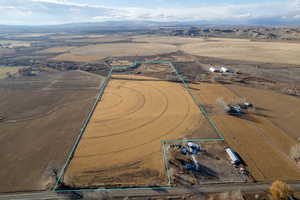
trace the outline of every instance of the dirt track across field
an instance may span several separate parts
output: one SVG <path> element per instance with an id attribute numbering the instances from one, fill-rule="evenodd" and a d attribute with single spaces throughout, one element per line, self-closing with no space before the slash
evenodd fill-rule
<path id="1" fill-rule="evenodd" d="M 181 138 L 194 132 L 205 121 L 198 108 L 186 90 L 178 83 L 172 83 L 153 78 L 133 75 L 114 75 L 105 92 L 102 101 L 98 106 L 90 122 L 65 175 L 64 180 L 66 184 L 79 187 L 111 185 L 145 185 L 166 184 L 166 180 L 161 143 L 162 140 Z"/>
<path id="2" fill-rule="evenodd" d="M 267 116 L 261 115 L 251 114 L 242 118 L 227 115 L 224 113 L 222 114 L 213 114 L 212 119 L 216 122 L 217 126 L 222 132 L 224 134 L 225 140 L 232 148 L 240 154 L 248 166 L 255 179 L 259 181 L 267 181 L 279 179 L 282 180 L 299 180 L 300 176 L 300 172 L 295 163 L 288 156 L 290 148 L 297 142 L 292 138 L 283 130 L 272 122 Z M 218 98 L 223 98 L 226 103 L 238 98 L 238 96 L 230 90 L 222 85 L 216 84 L 200 83 L 200 84 L 192 86 L 201 89 L 193 91 L 204 104 L 209 105 L 218 106 L 216 102 Z"/>

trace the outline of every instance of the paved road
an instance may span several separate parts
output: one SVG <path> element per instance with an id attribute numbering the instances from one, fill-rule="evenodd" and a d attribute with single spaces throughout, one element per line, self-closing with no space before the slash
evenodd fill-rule
<path id="1" fill-rule="evenodd" d="M 65 197 L 52 192 L 38 192 L 36 193 L 32 193 L 14 194 L 0 195 L 0 200 L 41 200 L 60 199 L 64 199 L 59 197 Z"/>
<path id="2" fill-rule="evenodd" d="M 104 191 L 106 192 L 101 191 L 95 192 L 95 195 L 104 196 L 108 196 L 113 198 L 122 197 L 138 197 L 161 196 L 176 196 L 189 194 L 193 193 L 195 194 L 202 195 L 205 193 L 213 193 L 230 191 L 239 190 L 246 192 L 264 191 L 269 190 L 270 184 L 266 183 L 260 184 L 219 184 L 203 186 L 192 187 L 182 188 L 184 187 L 177 188 L 173 188 L 166 190 L 141 189 L 124 190 Z M 87 194 L 84 192 L 80 194 L 78 193 L 66 193 L 44 192 L 40 192 L 38 193 L 11 194 L 0 195 L 0 200 L 43 200 L 66 199 L 70 199 L 71 196 L 73 200 L 74 199 L 80 199 L 82 195 Z M 300 183 L 289 183 L 295 191 L 300 191 Z"/>

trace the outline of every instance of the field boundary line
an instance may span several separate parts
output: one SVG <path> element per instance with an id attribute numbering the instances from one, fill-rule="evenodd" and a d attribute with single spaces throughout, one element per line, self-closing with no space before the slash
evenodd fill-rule
<path id="1" fill-rule="evenodd" d="M 164 140 L 167 142 L 221 142 L 225 140 L 223 139 L 180 139 L 176 140 Z"/>
<path id="2" fill-rule="evenodd" d="M 169 63 L 172 69 L 175 71 L 176 75 L 181 81 L 183 83 L 183 87 L 185 88 L 192 98 L 194 102 L 200 110 L 201 112 L 208 121 L 211 126 L 220 138 L 224 140 L 224 136 L 223 135 L 217 127 L 215 123 L 209 116 L 205 109 L 204 105 L 202 103 L 198 104 L 197 103 L 195 96 L 192 93 L 188 85 L 184 79 L 178 72 L 176 68 L 173 64 L 173 63 L 169 61 Z"/>
<path id="3" fill-rule="evenodd" d="M 86 120 L 84 122 L 79 134 L 76 139 L 69 153 L 68 154 L 67 159 L 60 171 L 59 174 L 58 179 L 57 179 L 53 189 L 55 191 L 61 181 L 61 180 L 65 173 L 66 169 L 70 163 L 70 162 L 74 155 L 76 149 L 79 143 L 92 116 L 99 102 L 102 98 L 103 94 L 108 83 L 111 78 L 112 73 L 112 69 L 110 69 L 109 73 L 105 80 L 99 84 L 99 92 L 98 94 L 91 110 L 88 114 L 88 116 Z"/>
<path id="4" fill-rule="evenodd" d="M 67 159 L 63 167 L 60 172 L 59 176 L 54 187 L 53 191 L 58 192 L 69 192 L 92 191 L 106 191 L 123 190 L 152 189 L 169 189 L 173 188 L 172 181 L 172 177 L 169 170 L 168 158 L 165 145 L 171 142 L 215 142 L 219 142 L 224 141 L 223 134 L 219 131 L 214 122 L 208 115 L 203 105 L 203 104 L 198 105 L 195 97 L 190 90 L 188 85 L 179 73 L 171 61 L 167 60 L 161 60 L 159 61 L 135 61 L 132 65 L 126 66 L 112 66 L 110 70 L 108 75 L 103 83 L 99 85 L 99 92 L 95 102 L 84 123 L 76 140 L 74 145 L 73 145 L 71 150 L 68 155 Z M 83 136 L 85 130 L 94 112 L 97 105 L 101 100 L 104 93 L 105 89 L 109 82 L 112 77 L 113 70 L 117 70 L 122 69 L 126 70 L 135 68 L 141 64 L 148 64 L 152 64 L 150 63 L 156 64 L 167 63 L 170 67 L 175 73 L 177 77 L 181 81 L 183 86 L 192 98 L 194 102 L 200 110 L 201 112 L 208 121 L 211 126 L 215 131 L 220 138 L 214 139 L 189 139 L 167 140 L 161 140 L 163 151 L 163 158 L 166 170 L 167 177 L 168 181 L 168 186 L 142 187 L 135 187 L 113 188 L 92 188 L 82 189 L 60 190 L 56 190 L 73 156 L 82 136 Z"/>

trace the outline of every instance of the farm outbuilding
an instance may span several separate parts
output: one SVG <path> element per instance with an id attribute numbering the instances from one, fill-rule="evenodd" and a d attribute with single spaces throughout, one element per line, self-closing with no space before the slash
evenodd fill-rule
<path id="1" fill-rule="evenodd" d="M 235 152 L 233 152 L 230 148 L 226 148 L 225 150 L 228 155 L 230 159 L 232 164 L 236 164 L 235 165 L 240 163 L 240 159 L 238 157 Z"/>

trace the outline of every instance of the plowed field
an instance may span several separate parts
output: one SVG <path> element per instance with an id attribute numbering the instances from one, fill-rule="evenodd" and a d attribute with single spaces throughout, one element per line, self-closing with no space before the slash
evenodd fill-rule
<path id="1" fill-rule="evenodd" d="M 84 187 L 85 186 L 118 185 L 139 185 L 166 184 L 166 179 L 161 146 L 161 140 L 181 138 L 191 133 L 200 127 L 204 120 L 198 108 L 188 93 L 180 84 L 163 81 L 153 78 L 148 78 L 141 76 L 118 75 L 113 77 L 106 89 L 102 100 L 98 105 L 93 115 L 89 124 L 65 175 L 64 180 L 68 185 Z M 129 78 L 134 78 L 137 80 L 125 80 Z"/>
<path id="2" fill-rule="evenodd" d="M 35 76 L 26 76 L 13 79 L 0 79 L 0 119 L 0 149 L 1 155 L 0 164 L 1 168 L 0 173 L 0 192 L 22 192 L 46 190 L 52 187 L 55 181 L 53 174 L 53 170 L 59 170 L 64 163 L 71 146 L 74 142 L 79 133 L 83 123 L 87 116 L 95 100 L 98 90 L 99 85 L 102 81 L 103 77 L 80 71 L 68 71 L 51 73 L 43 72 Z"/>

